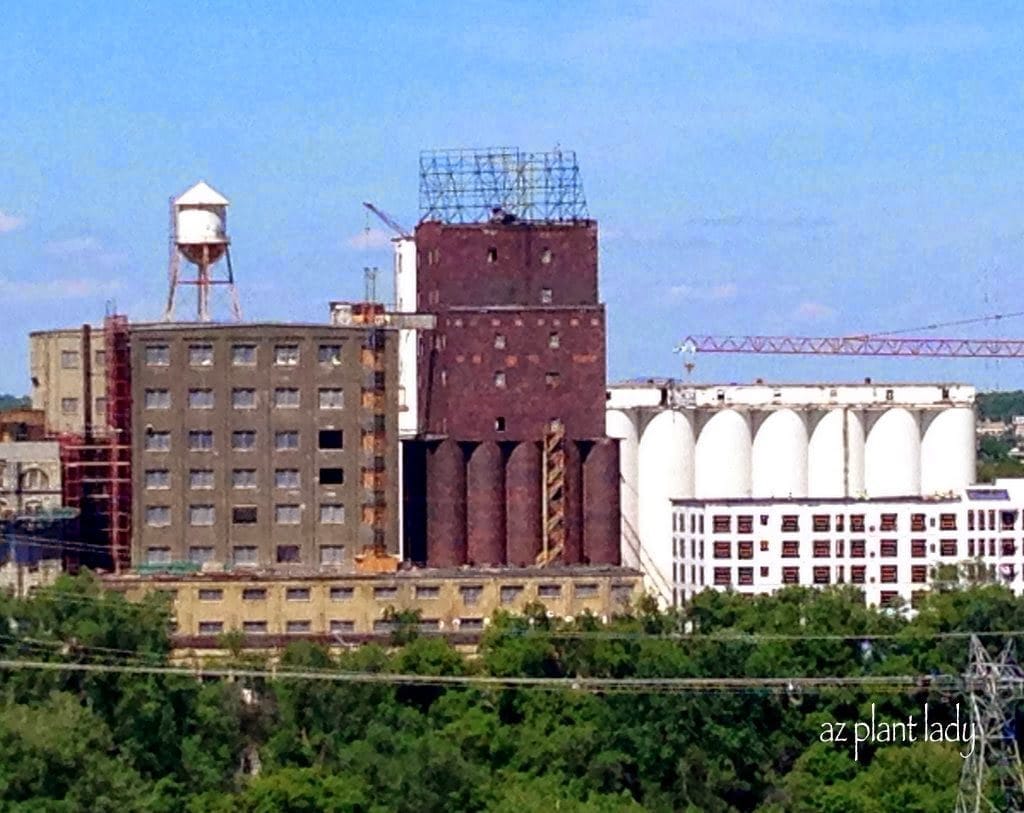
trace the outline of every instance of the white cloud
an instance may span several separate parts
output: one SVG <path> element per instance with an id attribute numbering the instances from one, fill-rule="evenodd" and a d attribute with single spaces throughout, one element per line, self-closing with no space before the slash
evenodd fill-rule
<path id="1" fill-rule="evenodd" d="M 111 269 L 125 263 L 127 257 L 120 252 L 109 249 L 98 237 L 88 235 L 84 235 L 49 242 L 43 248 L 43 253 L 51 257 L 68 263 L 72 263 L 74 267 Z"/>
<path id="2" fill-rule="evenodd" d="M 677 285 L 670 288 L 669 293 L 673 298 L 704 302 L 728 301 L 735 298 L 738 293 L 738 286 L 733 283 L 723 283 L 717 285 L 701 287 L 685 285 Z"/>
<path id="3" fill-rule="evenodd" d="M 388 232 L 378 229 L 369 229 L 361 231 L 347 240 L 346 245 L 351 248 L 363 251 L 382 248 L 390 246 L 394 235 Z"/>
<path id="4" fill-rule="evenodd" d="M 101 243 L 97 238 L 90 236 L 83 236 L 50 242 L 43 248 L 44 252 L 52 256 L 63 257 L 75 256 L 94 253 L 102 249 Z"/>
<path id="5" fill-rule="evenodd" d="M 836 313 L 835 309 L 822 303 L 811 301 L 804 301 L 797 307 L 795 315 L 799 318 L 810 321 L 815 321 L 827 319 L 831 317 Z"/>
<path id="6" fill-rule="evenodd" d="M 0 210 L 0 234 L 14 231 L 24 226 L 27 221 L 23 218 L 8 214 Z"/>
<path id="7" fill-rule="evenodd" d="M 57 300 L 86 298 L 96 296 L 106 296 L 115 293 L 122 288 L 120 281 L 112 279 L 102 280 L 86 278 L 52 278 L 29 281 L 11 280 L 0 277 L 0 295 L 10 301 Z"/>

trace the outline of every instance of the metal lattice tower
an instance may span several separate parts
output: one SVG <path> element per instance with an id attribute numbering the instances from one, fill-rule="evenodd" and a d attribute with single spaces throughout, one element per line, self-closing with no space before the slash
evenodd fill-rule
<path id="1" fill-rule="evenodd" d="M 556 149 L 549 152 L 522 152 L 516 148 L 499 147 L 484 149 L 453 149 L 425 151 L 420 154 L 420 199 L 421 221 L 440 221 L 446 223 L 476 223 L 508 217 L 529 222 L 569 222 L 589 219 L 575 152 Z"/>
<path id="2" fill-rule="evenodd" d="M 1024 811 L 1024 771 L 1016 736 L 1015 713 L 1016 701 L 1024 695 L 1024 672 L 1014 659 L 1012 640 L 1007 643 L 997 659 L 993 659 L 976 636 L 971 636 L 970 659 L 964 678 L 964 690 L 975 735 L 974 751 L 966 758 L 962 771 L 956 813 L 983 813 L 991 811 Z"/>

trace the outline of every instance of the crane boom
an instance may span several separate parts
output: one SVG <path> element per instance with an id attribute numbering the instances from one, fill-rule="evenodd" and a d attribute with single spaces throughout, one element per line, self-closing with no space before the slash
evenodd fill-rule
<path id="1" fill-rule="evenodd" d="M 389 215 L 370 202 L 363 202 L 363 206 L 371 212 L 393 231 L 401 237 L 405 239 L 411 239 L 412 236 L 407 229 L 402 226 Z"/>
<path id="2" fill-rule="evenodd" d="M 687 336 L 677 348 L 679 352 L 778 354 L 785 355 L 883 356 L 902 357 L 971 358 L 1024 358 L 1024 340 L 1004 339 L 930 338 L 899 338 L 880 336 L 819 337 L 783 336 L 704 336 Z"/>

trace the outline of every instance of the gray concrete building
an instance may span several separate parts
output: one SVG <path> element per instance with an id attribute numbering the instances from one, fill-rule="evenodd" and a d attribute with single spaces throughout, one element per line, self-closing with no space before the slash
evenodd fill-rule
<path id="1" fill-rule="evenodd" d="M 39 441 L 0 442 L 0 517 L 10 514 L 22 514 L 56 508 L 62 505 L 62 482 L 59 446 L 57 442 Z"/>
<path id="2" fill-rule="evenodd" d="M 376 542 L 390 553 L 398 553 L 398 528 L 397 330 L 381 329 L 373 352 L 369 351 L 367 327 L 320 324 L 174 324 L 131 325 L 133 508 L 133 566 L 188 561 L 209 567 L 219 563 L 232 567 L 353 567 L 353 556 Z"/>

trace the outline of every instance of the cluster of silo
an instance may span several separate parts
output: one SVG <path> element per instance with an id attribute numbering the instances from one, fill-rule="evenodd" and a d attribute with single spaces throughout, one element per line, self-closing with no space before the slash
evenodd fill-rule
<path id="1" fill-rule="evenodd" d="M 429 567 L 443 567 L 503 565 L 533 566 L 544 547 L 543 521 L 545 470 L 540 442 L 466 442 L 446 440 L 421 443 L 427 486 L 423 506 L 425 549 L 422 557 Z M 566 539 L 560 561 L 564 564 L 620 564 L 619 442 L 608 438 L 590 441 L 565 441 L 565 485 Z M 407 449 L 414 454 L 415 446 L 407 443 Z"/>

